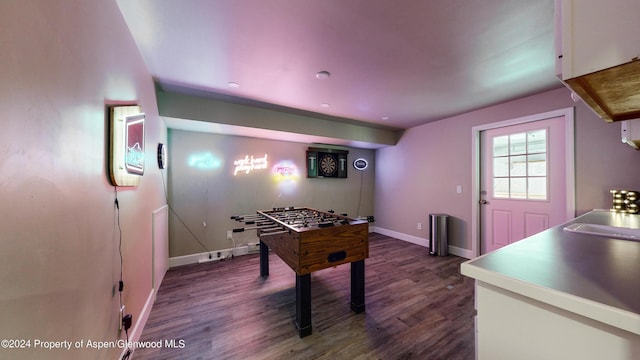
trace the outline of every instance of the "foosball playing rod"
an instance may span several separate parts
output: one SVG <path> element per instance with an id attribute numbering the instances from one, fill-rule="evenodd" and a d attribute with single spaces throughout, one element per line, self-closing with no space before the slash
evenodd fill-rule
<path id="1" fill-rule="evenodd" d="M 290 217 L 311 216 L 321 216 L 326 215 L 331 216 L 335 216 L 335 212 L 325 212 L 313 210 L 300 210 L 302 211 L 294 212 L 275 212 L 267 214 L 270 216 L 279 217 Z M 341 216 L 348 216 L 348 214 L 342 212 Z"/>
<path id="2" fill-rule="evenodd" d="M 278 221 L 285 222 L 289 221 L 290 222 L 299 222 L 310 221 L 319 219 L 323 220 L 324 219 L 328 220 L 331 219 L 335 219 L 335 217 L 315 216 L 308 216 L 306 217 L 291 217 L 284 219 L 286 218 L 277 218 Z"/>
<path id="3" fill-rule="evenodd" d="M 240 218 L 242 219 L 236 219 L 237 222 L 239 222 L 247 224 L 259 224 L 257 225 L 264 224 L 272 224 L 273 222 L 273 220 L 266 218 L 252 218 L 246 219 Z"/>
<path id="4" fill-rule="evenodd" d="M 326 215 L 324 214 L 313 213 L 297 214 L 290 214 L 284 213 L 286 214 L 269 214 L 269 216 L 280 219 L 302 218 L 311 217 L 316 217 Z"/>
<path id="5" fill-rule="evenodd" d="M 271 214 L 270 216 L 274 218 L 281 219 L 295 219 L 316 218 L 322 217 L 325 218 L 338 218 L 339 216 L 334 214 L 330 214 L 320 213 L 314 212 L 316 213 L 300 214 L 284 214 L 280 215 L 276 214 Z M 346 218 L 346 215 L 342 215 L 340 216 L 345 216 Z"/>
<path id="6" fill-rule="evenodd" d="M 258 219 L 256 220 L 249 220 L 237 221 L 248 225 L 262 225 L 273 224 L 274 222 L 274 221 L 267 219 Z"/>
<path id="7" fill-rule="evenodd" d="M 302 220 L 290 222 L 284 222 L 288 225 L 293 226 L 298 226 L 303 225 L 307 227 L 316 226 L 319 224 L 326 224 L 331 223 L 335 224 L 337 223 L 344 224 L 348 223 L 348 220 L 332 219 L 323 220 L 321 219 L 314 219 L 310 221 L 304 221 Z"/>
<path id="8" fill-rule="evenodd" d="M 237 228 L 233 229 L 232 232 L 243 232 L 247 230 L 251 230 L 260 229 L 264 230 L 268 229 L 277 228 L 281 228 L 281 225 L 280 225 L 268 224 L 270 225 L 256 226 L 249 227 Z"/>
<path id="9" fill-rule="evenodd" d="M 251 220 L 255 221 L 256 220 L 264 219 L 266 220 L 267 218 L 261 215 L 257 214 L 258 215 L 250 215 L 232 216 L 231 219 L 233 220 L 240 221 Z"/>
<path id="10" fill-rule="evenodd" d="M 282 231 L 273 232 L 260 234 L 260 237 L 273 236 L 284 234 L 286 234 L 290 232 L 286 230 L 282 230 Z"/>
<path id="11" fill-rule="evenodd" d="M 302 220 L 290 221 L 292 220 L 286 221 L 281 221 L 282 223 L 293 226 L 303 224 L 315 223 L 320 222 L 318 219 L 311 219 L 307 220 Z"/>
<path id="12" fill-rule="evenodd" d="M 336 224 L 345 225 L 349 223 L 348 221 L 342 221 L 344 222 L 336 221 L 332 221 L 334 222 L 328 221 L 330 222 L 322 222 L 310 223 L 305 225 L 303 224 L 306 227 L 311 227 L 316 226 L 320 228 L 336 226 Z"/>
<path id="13" fill-rule="evenodd" d="M 285 230 L 285 228 L 281 226 L 278 226 L 274 227 L 261 229 L 261 233 L 265 233 L 277 231 Z"/>

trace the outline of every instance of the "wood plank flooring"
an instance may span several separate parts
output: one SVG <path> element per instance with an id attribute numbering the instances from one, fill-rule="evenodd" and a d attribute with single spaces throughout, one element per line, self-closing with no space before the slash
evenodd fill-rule
<path id="1" fill-rule="evenodd" d="M 134 360 L 157 359 L 424 359 L 466 360 L 474 358 L 473 309 L 473 280 L 460 275 L 459 266 L 465 259 L 455 256 L 439 257 L 429 256 L 426 248 L 372 232 L 370 236 L 370 256 L 366 261 L 366 313 L 356 314 L 350 310 L 350 266 L 347 264 L 311 273 L 313 334 L 302 339 L 297 336 L 293 322 L 295 315 L 295 273 L 274 254 L 270 254 L 270 275 L 266 280 L 259 277 L 259 254 L 236 257 L 232 260 L 179 267 L 168 271 L 158 293 L 157 299 L 141 337 L 140 341 L 183 340 L 184 348 L 138 349 L 133 354 Z"/>

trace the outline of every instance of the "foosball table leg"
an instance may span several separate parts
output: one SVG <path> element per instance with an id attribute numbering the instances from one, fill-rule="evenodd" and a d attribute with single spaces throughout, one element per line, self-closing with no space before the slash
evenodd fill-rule
<path id="1" fill-rule="evenodd" d="M 310 335 L 312 333 L 311 316 L 311 274 L 306 274 L 304 275 L 296 275 L 296 313 L 295 324 L 300 338 Z"/>
<path id="2" fill-rule="evenodd" d="M 356 313 L 361 313 L 365 311 L 365 267 L 364 260 L 358 260 L 360 261 L 351 262 L 351 309 Z"/>
<path id="3" fill-rule="evenodd" d="M 261 241 L 259 243 L 260 253 L 259 258 L 260 256 L 260 276 L 263 277 L 268 277 L 269 275 L 269 265 L 268 260 L 269 250 L 268 246 Z"/>

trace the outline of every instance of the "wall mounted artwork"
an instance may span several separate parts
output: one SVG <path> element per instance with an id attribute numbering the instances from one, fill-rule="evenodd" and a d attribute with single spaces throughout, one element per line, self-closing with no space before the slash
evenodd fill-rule
<path id="1" fill-rule="evenodd" d="M 141 107 L 136 105 L 130 106 L 114 106 L 109 109 L 110 121 L 110 141 L 109 158 L 110 178 L 113 185 L 118 186 L 137 186 L 144 171 L 145 149 L 145 141 L 144 125 L 145 115 L 142 111 Z"/>
<path id="2" fill-rule="evenodd" d="M 249 174 L 254 171 L 259 170 L 263 170 L 267 168 L 268 162 L 268 155 L 264 153 L 264 156 L 258 156 L 250 155 L 252 156 L 247 155 L 244 157 L 234 161 L 234 176 L 238 176 L 238 173 L 243 174 Z"/>

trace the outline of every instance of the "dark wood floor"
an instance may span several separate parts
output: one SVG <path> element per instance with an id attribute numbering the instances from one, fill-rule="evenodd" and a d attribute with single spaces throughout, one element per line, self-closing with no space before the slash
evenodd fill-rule
<path id="1" fill-rule="evenodd" d="M 473 281 L 459 274 L 459 266 L 465 259 L 455 256 L 439 257 L 429 256 L 426 248 L 374 233 L 370 237 L 370 256 L 366 261 L 366 313 L 356 314 L 350 310 L 350 268 L 348 264 L 312 273 L 312 336 L 298 338 L 293 322 L 295 314 L 295 273 L 274 254 L 270 254 L 270 276 L 266 279 L 259 278 L 259 259 L 257 254 L 237 257 L 232 260 L 186 266 L 169 270 L 161 286 L 154 306 L 140 340 L 145 341 L 184 340 L 184 348 L 137 349 L 132 359 L 421 359 L 474 359 L 473 312 Z"/>

